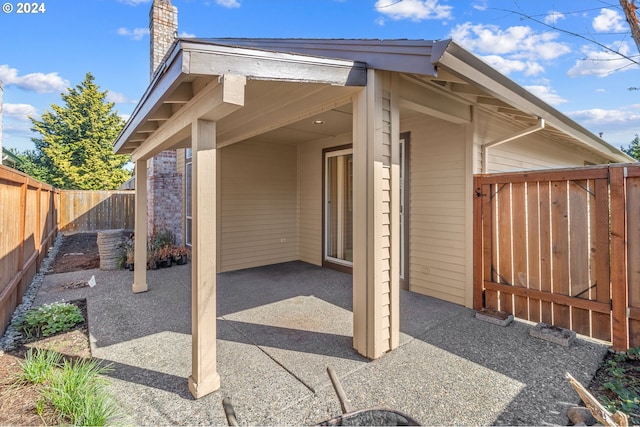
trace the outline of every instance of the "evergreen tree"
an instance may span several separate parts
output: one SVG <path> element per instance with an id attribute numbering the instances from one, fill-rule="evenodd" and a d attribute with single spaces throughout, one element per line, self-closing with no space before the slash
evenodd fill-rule
<path id="1" fill-rule="evenodd" d="M 87 73 L 82 83 L 62 94 L 65 106 L 51 105 L 52 111 L 46 111 L 40 120 L 31 119 L 33 126 L 32 131 L 40 133 L 42 138 L 31 138 L 36 147 L 35 151 L 24 156 L 27 163 L 34 162 L 44 170 L 44 181 L 58 188 L 66 189 L 104 190 L 115 189 L 130 177 L 130 172 L 123 168 L 130 156 L 114 154 L 112 144 L 125 123 L 113 109 L 114 103 L 106 102 L 107 91 L 101 92 L 91 73 Z"/>
<path id="2" fill-rule="evenodd" d="M 44 168 L 42 158 L 35 150 L 27 150 L 23 152 L 20 152 L 13 148 L 8 149 L 18 160 L 15 166 L 16 169 L 42 182 L 47 182 L 48 176 L 48 171 Z"/>
<path id="3" fill-rule="evenodd" d="M 637 160 L 640 160 L 640 137 L 636 134 L 635 138 L 631 141 L 630 145 L 626 147 L 621 147 L 621 150 L 632 157 Z"/>

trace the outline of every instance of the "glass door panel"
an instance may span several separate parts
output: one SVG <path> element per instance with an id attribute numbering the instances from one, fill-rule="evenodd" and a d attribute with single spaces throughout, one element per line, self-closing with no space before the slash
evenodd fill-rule
<path id="1" fill-rule="evenodd" d="M 329 261 L 347 265 L 351 265 L 353 258 L 353 238 L 352 234 L 353 206 L 353 162 L 351 149 L 326 153 L 325 164 L 325 259 Z"/>

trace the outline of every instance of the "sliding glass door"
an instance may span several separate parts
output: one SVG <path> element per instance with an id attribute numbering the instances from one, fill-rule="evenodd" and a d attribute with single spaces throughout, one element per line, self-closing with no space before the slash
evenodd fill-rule
<path id="1" fill-rule="evenodd" d="M 353 260 L 353 234 L 352 230 L 353 212 L 353 166 L 352 149 L 341 150 L 325 152 L 324 167 L 325 184 L 324 211 L 325 222 L 324 227 L 325 233 L 324 249 L 325 247 L 324 259 L 328 262 L 350 267 Z"/>

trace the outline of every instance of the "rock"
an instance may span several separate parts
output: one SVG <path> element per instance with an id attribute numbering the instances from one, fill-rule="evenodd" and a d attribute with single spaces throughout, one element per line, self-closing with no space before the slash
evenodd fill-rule
<path id="1" fill-rule="evenodd" d="M 508 326 L 514 319 L 513 315 L 505 312 L 491 309 L 484 308 L 480 311 L 475 313 L 475 318 L 480 320 L 501 326 Z"/>
<path id="2" fill-rule="evenodd" d="M 586 425 L 590 426 L 595 425 L 597 421 L 590 412 L 588 408 L 579 406 L 569 408 L 567 412 L 567 416 L 573 425 Z"/>

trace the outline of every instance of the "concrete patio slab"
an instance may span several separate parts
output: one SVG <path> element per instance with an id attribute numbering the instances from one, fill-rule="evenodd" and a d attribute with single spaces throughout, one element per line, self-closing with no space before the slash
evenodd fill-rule
<path id="1" fill-rule="evenodd" d="M 87 297 L 94 356 L 113 364 L 112 388 L 130 424 L 145 425 L 227 424 L 221 404 L 223 397 L 231 397 L 241 425 L 289 425 L 312 424 L 340 414 L 340 405 L 325 370 L 328 365 L 335 369 L 354 408 L 388 406 L 406 413 L 427 425 L 567 424 L 566 408 L 579 400 L 563 376 L 566 370 L 584 383 L 592 377 L 608 346 L 579 338 L 567 348 L 531 337 L 528 332 L 532 325 L 517 321 L 505 328 L 475 319 L 473 310 L 413 293 L 401 292 L 401 347 L 375 361 L 365 360 L 352 349 L 351 276 L 298 262 L 218 274 L 218 371 L 221 377 L 221 389 L 197 401 L 189 394 L 186 379 L 191 371 L 190 304 L 190 265 L 148 272 L 149 292 L 138 294 L 131 293 L 132 272 L 95 270 L 46 276 L 35 304 Z M 58 285 L 68 280 L 88 279 L 95 274 L 97 287 L 65 290 Z"/>

